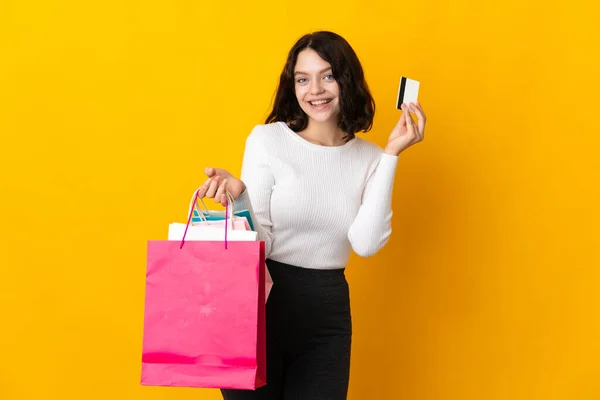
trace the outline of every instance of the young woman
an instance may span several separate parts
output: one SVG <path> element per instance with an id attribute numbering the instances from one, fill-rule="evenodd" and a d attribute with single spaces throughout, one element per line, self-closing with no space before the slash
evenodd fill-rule
<path id="1" fill-rule="evenodd" d="M 355 136 L 358 132 L 371 130 L 375 107 L 358 58 L 345 39 L 332 32 L 321 31 L 303 36 L 292 47 L 281 75 L 273 109 L 265 124 L 257 125 L 247 138 L 240 180 L 221 168 L 206 168 L 207 179 L 199 195 L 226 204 L 225 189 L 236 199 L 234 209 L 250 209 L 260 240 L 265 241 L 267 264 L 274 283 L 267 305 L 267 385 L 255 391 L 221 390 L 225 400 L 342 400 L 347 398 L 352 332 L 349 293 L 344 271 L 351 250 L 364 257 L 373 255 L 385 245 L 391 233 L 391 199 L 397 159 L 402 151 L 423 139 L 426 118 L 420 104 L 402 105 L 403 112 L 384 149 Z M 414 122 L 409 109 L 417 116 L 419 122 Z"/>

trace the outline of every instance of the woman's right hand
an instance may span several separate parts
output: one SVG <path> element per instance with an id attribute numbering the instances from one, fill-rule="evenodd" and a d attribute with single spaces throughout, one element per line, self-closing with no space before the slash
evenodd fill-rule
<path id="1" fill-rule="evenodd" d="M 246 188 L 244 183 L 239 179 L 230 174 L 228 171 L 219 168 L 207 167 L 204 172 L 209 177 L 200 188 L 198 194 L 199 198 L 207 197 L 215 199 L 215 202 L 219 202 L 224 206 L 227 202 L 227 198 L 225 191 L 230 193 L 234 200 L 238 198 L 240 194 L 244 192 Z"/>

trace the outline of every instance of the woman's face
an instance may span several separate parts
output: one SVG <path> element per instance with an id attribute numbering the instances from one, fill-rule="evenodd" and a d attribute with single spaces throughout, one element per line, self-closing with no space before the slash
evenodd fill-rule
<path id="1" fill-rule="evenodd" d="M 295 92 L 299 105 L 309 118 L 317 122 L 325 122 L 331 120 L 337 121 L 340 112 L 339 103 L 339 86 L 332 74 L 331 65 L 320 57 L 313 49 L 305 49 L 299 53 L 294 71 L 295 88 Z"/>

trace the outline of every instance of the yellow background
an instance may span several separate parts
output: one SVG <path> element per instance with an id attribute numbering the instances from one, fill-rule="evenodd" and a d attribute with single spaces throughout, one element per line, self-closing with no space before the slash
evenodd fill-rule
<path id="1" fill-rule="evenodd" d="M 371 259 L 352 258 L 349 268 L 355 329 L 350 399 L 473 400 L 584 400 L 600 398 L 600 370 L 599 143 L 600 127 L 596 116 L 599 90 L 597 6 L 581 1 L 560 2 L 508 0 L 500 2 L 442 1 L 265 1 L 261 2 L 6 0 L 0 1 L 0 222 L 0 399 L 220 399 L 215 390 L 141 387 L 139 383 L 146 240 L 165 238 L 168 222 L 184 219 L 190 195 L 203 180 L 202 167 L 216 164 L 238 174 L 245 136 L 266 116 L 287 51 L 302 33 L 319 29 L 334 30 L 347 38 L 360 56 L 378 106 L 375 127 L 366 137 L 382 146 L 400 114 L 393 106 L 400 74 L 422 81 L 420 99 L 429 117 L 425 141 L 401 155 L 394 195 L 394 235 L 386 249 Z"/>

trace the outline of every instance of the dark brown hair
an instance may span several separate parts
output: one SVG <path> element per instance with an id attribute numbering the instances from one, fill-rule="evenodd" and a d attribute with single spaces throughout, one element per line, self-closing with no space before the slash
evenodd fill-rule
<path id="1" fill-rule="evenodd" d="M 338 127 L 347 134 L 346 140 L 354 139 L 355 133 L 362 131 L 367 132 L 372 127 L 375 110 L 375 104 L 367 85 L 361 64 L 356 54 L 348 42 L 338 34 L 327 31 L 319 31 L 302 36 L 294 45 L 290 51 L 283 69 L 275 97 L 272 111 L 266 120 L 266 124 L 281 121 L 289 123 L 291 129 L 298 132 L 306 128 L 309 119 L 298 103 L 295 92 L 294 70 L 299 53 L 306 49 L 312 49 L 324 60 L 331 64 L 333 77 L 339 85 L 340 117 Z"/>

